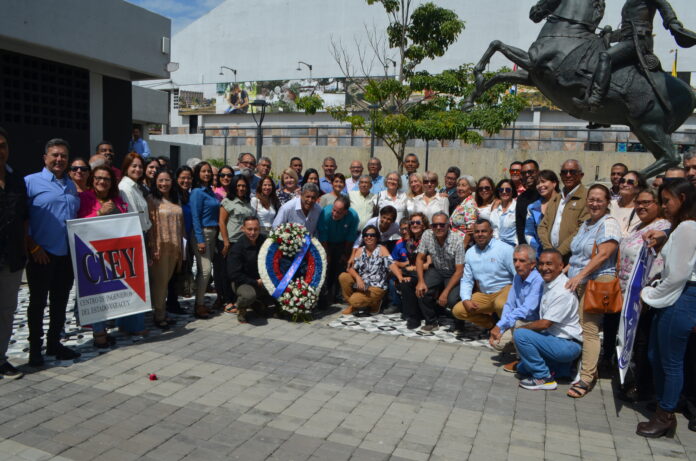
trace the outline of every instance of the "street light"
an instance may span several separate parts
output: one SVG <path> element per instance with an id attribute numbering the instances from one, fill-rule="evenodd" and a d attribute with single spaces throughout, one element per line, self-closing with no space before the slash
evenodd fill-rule
<path id="1" fill-rule="evenodd" d="M 301 71 L 301 65 L 305 65 L 308 68 L 309 72 L 309 77 L 311 81 L 312 77 L 312 72 L 313 66 L 303 61 L 298 61 L 298 66 L 296 70 L 299 71 Z"/>
<path id="2" fill-rule="evenodd" d="M 367 106 L 371 111 L 370 119 L 371 123 L 371 158 L 374 157 L 375 143 L 374 117 L 374 112 L 380 107 L 379 104 L 371 104 Z"/>
<path id="3" fill-rule="evenodd" d="M 224 165 L 227 165 L 227 149 L 228 151 L 227 142 L 229 133 L 229 129 L 230 128 L 226 127 L 221 130 L 224 137 Z"/>
<path id="4" fill-rule="evenodd" d="M 386 57 L 384 66 L 385 72 L 385 74 L 388 78 L 388 67 L 389 63 L 391 63 L 393 67 L 394 76 L 396 79 L 396 66 L 397 64 L 395 60 L 388 58 L 387 59 Z"/>
<path id="5" fill-rule="evenodd" d="M 261 109 L 260 115 L 257 120 L 256 113 L 253 109 L 252 112 L 252 116 L 254 120 L 257 125 L 257 150 L 256 154 L 258 163 L 262 155 L 263 133 L 262 128 L 262 124 L 264 120 L 265 116 L 266 108 L 269 104 L 266 100 L 256 99 L 249 104 L 253 107 L 251 108 L 256 108 L 260 107 Z"/>
<path id="6" fill-rule="evenodd" d="M 237 76 L 237 70 L 226 66 L 220 66 L 220 70 L 219 75 L 224 75 L 223 70 L 224 69 L 226 69 L 230 71 L 234 74 L 234 81 L 236 84 Z"/>

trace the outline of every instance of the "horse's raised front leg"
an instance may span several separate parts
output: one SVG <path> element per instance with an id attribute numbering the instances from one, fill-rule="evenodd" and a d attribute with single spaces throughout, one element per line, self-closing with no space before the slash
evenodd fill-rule
<path id="1" fill-rule="evenodd" d="M 528 53 L 522 49 L 510 46 L 498 40 L 494 40 L 490 45 L 480 60 L 476 65 L 473 70 L 476 88 L 467 100 L 466 106 L 471 106 L 475 101 L 485 90 L 482 90 L 485 84 L 485 79 L 483 74 L 492 57 L 496 52 L 500 52 L 511 61 L 516 64 L 522 69 L 529 70 L 531 66 L 531 60 Z"/>
<path id="2" fill-rule="evenodd" d="M 462 106 L 462 110 L 467 110 L 473 106 L 476 99 L 482 94 L 494 86 L 501 83 L 518 84 L 532 86 L 534 85 L 529 78 L 528 72 L 524 70 L 518 70 L 518 71 L 498 73 L 486 81 L 484 81 L 479 85 L 477 84 L 476 90 L 470 96 Z"/>

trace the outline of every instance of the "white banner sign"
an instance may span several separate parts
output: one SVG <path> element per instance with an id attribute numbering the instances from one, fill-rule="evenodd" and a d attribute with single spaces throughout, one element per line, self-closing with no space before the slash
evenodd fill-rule
<path id="1" fill-rule="evenodd" d="M 151 307 L 145 244 L 137 212 L 116 215 L 72 220 L 66 221 L 71 254 L 76 283 L 76 294 L 80 323 L 84 325 L 149 311 Z"/>

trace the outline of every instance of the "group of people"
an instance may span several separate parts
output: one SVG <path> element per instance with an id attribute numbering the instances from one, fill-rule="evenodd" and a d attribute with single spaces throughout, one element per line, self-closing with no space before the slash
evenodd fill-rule
<path id="1" fill-rule="evenodd" d="M 696 154 L 686 154 L 683 168 L 673 168 L 649 186 L 640 173 L 618 163 L 610 169 L 611 186 L 582 184 L 583 170 L 578 160 L 566 160 L 558 172 L 541 168 L 534 159 L 510 164 L 508 179 L 472 178 L 453 165 L 446 170 L 442 187 L 434 171 L 419 172 L 418 156 L 409 153 L 404 160 L 405 173 L 390 172 L 382 177 L 380 159 L 370 158 L 365 175 L 361 161 L 350 162 L 348 175 L 341 174 L 333 157 L 322 160 L 323 175 L 311 168 L 303 172 L 303 160 L 295 156 L 274 180 L 271 159 L 240 153 L 236 165 L 217 168 L 205 161 L 171 170 L 166 158 L 144 158 L 135 151 L 126 155 L 121 168 L 115 167 L 112 143 L 102 141 L 89 159 L 69 158 L 69 143 L 57 138 L 46 143 L 43 170 L 21 179 L 8 166 L 9 134 L 0 128 L 0 195 L 3 231 L 0 235 L 0 354 L 3 361 L 0 371 L 4 377 L 22 376 L 4 357 L 11 334 L 18 288 L 25 265 L 30 294 L 29 315 L 30 366 L 43 365 L 43 317 L 48 298 L 50 307 L 45 353 L 61 359 L 77 358 L 80 354 L 60 343 L 73 276 L 65 221 L 137 211 L 147 245 L 154 325 L 166 331 L 171 323 L 167 313 L 184 313 L 176 298 L 182 282 L 192 279 L 195 260 L 195 317 L 206 320 L 215 309 L 236 314 L 241 323 L 252 313 L 270 316 L 276 304 L 262 283 L 258 266 L 258 251 L 273 228 L 285 223 L 300 223 L 323 244 L 327 258 L 327 275 L 317 309 L 325 309 L 341 297 L 346 305 L 343 314 L 375 313 L 400 314 L 408 327 L 429 335 L 438 329 L 441 316 L 452 316 L 460 332 L 468 322 L 488 331 L 490 347 L 518 355 L 503 368 L 517 374 L 524 389 L 556 389 L 558 378 L 572 379 L 567 396 L 579 399 L 591 391 L 597 379 L 600 360 L 611 362 L 620 317 L 590 310 L 586 298 L 588 283 L 617 281 L 624 291 L 644 243 L 659 251 L 642 294 L 644 307 L 635 348 L 632 385 L 624 389 L 622 398 L 640 400 L 656 395 L 659 403 L 654 418 L 638 427 L 638 434 L 649 436 L 669 435 L 674 429 L 686 370 L 686 398 L 694 399 L 694 359 L 684 361 L 696 322 Z M 121 332 L 138 336 L 146 334 L 143 313 L 117 320 Z M 114 342 L 104 322 L 92 325 L 95 347 L 110 348 Z M 212 309 L 204 303 L 212 278 L 217 297 Z"/>

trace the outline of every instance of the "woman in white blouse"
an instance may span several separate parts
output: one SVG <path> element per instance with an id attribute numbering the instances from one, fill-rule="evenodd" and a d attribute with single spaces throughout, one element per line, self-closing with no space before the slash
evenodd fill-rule
<path id="1" fill-rule="evenodd" d="M 143 192 L 142 182 L 144 174 L 144 160 L 139 154 L 132 152 L 126 155 L 122 166 L 123 176 L 118 186 L 120 193 L 121 199 L 127 203 L 129 212 L 137 212 L 143 232 L 146 233 L 152 226 L 149 216 L 148 206 Z"/>
<path id="2" fill-rule="evenodd" d="M 377 211 L 388 205 L 393 206 L 397 211 L 397 217 L 396 222 L 399 223 L 403 217 L 408 216 L 407 205 L 407 198 L 405 193 L 399 192 L 401 188 L 401 176 L 396 172 L 391 172 L 385 176 L 385 183 L 386 189 L 380 192 L 373 198 Z"/>
<path id="3" fill-rule="evenodd" d="M 621 227 L 623 237 L 628 237 L 641 222 L 636 213 L 635 205 L 636 197 L 640 191 L 648 188 L 645 178 L 638 171 L 628 171 L 619 181 L 619 198 L 611 201 L 610 210 L 610 215 L 617 219 Z"/>
<path id="4" fill-rule="evenodd" d="M 494 194 L 494 182 L 489 176 L 484 176 L 478 180 L 476 187 L 475 200 L 479 218 L 490 220 L 490 216 L 493 209 L 497 204 Z"/>
<path id="5" fill-rule="evenodd" d="M 677 179 L 663 185 L 660 192 L 661 205 L 673 229 L 661 252 L 664 259 L 664 267 L 661 280 L 655 284 L 644 288 L 641 293 L 642 300 L 656 310 L 652 325 L 649 351 L 658 402 L 657 411 L 648 422 L 638 423 L 636 434 L 649 437 L 673 436 L 677 425 L 674 413 L 678 404 L 683 385 L 684 357 L 689 337 L 696 324 L 696 189 L 687 179 Z"/>
<path id="6" fill-rule="evenodd" d="M 259 182 L 255 195 L 251 200 L 250 204 L 259 220 L 261 229 L 261 234 L 267 236 L 271 230 L 273 221 L 281 205 L 276 193 L 275 187 L 272 179 L 267 176 Z"/>
<path id="7" fill-rule="evenodd" d="M 449 217 L 449 202 L 447 198 L 441 196 L 437 193 L 438 185 L 438 174 L 428 171 L 423 176 L 423 186 L 424 192 L 411 200 L 412 205 L 409 209 L 409 213 L 423 212 L 430 221 L 435 213 L 442 212 Z"/>
<path id="8" fill-rule="evenodd" d="M 517 194 L 516 189 L 512 181 L 508 179 L 503 179 L 497 184 L 495 197 L 499 200 L 499 204 L 493 209 L 490 216 L 490 220 L 493 227 L 493 236 L 498 239 L 514 247 L 518 244 L 516 228 L 516 200 Z"/>

